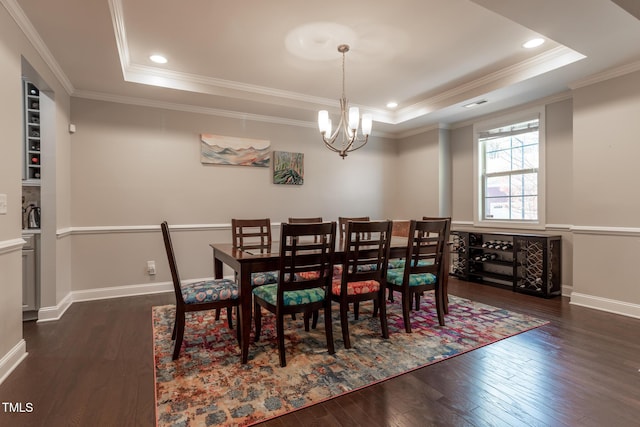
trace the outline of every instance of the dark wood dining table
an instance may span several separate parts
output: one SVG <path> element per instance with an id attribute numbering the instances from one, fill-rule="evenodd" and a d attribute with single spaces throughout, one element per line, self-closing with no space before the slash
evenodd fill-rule
<path id="1" fill-rule="evenodd" d="M 242 364 L 246 364 L 248 360 L 249 344 L 251 327 L 252 295 L 251 274 L 257 272 L 273 271 L 279 269 L 280 242 L 273 242 L 269 251 L 251 250 L 247 251 L 234 247 L 232 243 L 214 243 L 210 244 L 213 251 L 214 269 L 214 276 L 217 280 L 223 277 L 223 264 L 227 265 L 236 272 L 239 285 L 240 308 L 239 313 L 241 357 Z M 408 240 L 404 237 L 393 236 L 391 241 L 390 258 L 405 258 Z M 336 239 L 335 258 L 335 263 L 340 264 L 344 255 L 344 242 L 340 239 Z M 446 288 L 447 274 L 444 280 L 443 287 L 446 296 Z M 448 265 L 447 256 L 445 256 L 445 265 Z"/>

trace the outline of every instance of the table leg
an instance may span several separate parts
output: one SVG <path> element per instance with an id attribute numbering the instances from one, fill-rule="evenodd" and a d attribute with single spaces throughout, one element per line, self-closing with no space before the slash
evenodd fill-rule
<path id="1" fill-rule="evenodd" d="M 242 364 L 246 364 L 248 360 L 249 341 L 250 337 L 251 325 L 252 296 L 251 281 L 251 273 L 248 268 L 242 267 L 239 275 L 240 289 L 240 297 L 241 301 L 240 308 L 240 317 L 239 321 L 241 326 L 241 352 Z"/>
<path id="2" fill-rule="evenodd" d="M 450 249 L 448 244 L 444 252 L 443 261 L 444 267 L 442 277 L 443 307 L 445 315 L 449 313 L 449 304 L 448 287 L 448 283 L 450 268 Z"/>
<path id="3" fill-rule="evenodd" d="M 214 278 L 217 279 L 222 279 L 223 277 L 223 264 L 221 260 L 215 257 L 215 253 L 214 256 Z"/>

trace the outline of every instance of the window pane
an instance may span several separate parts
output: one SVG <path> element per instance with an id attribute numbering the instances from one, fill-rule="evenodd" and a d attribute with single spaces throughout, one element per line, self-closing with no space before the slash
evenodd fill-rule
<path id="1" fill-rule="evenodd" d="M 521 147 L 517 147 L 512 150 L 512 168 L 509 170 L 521 170 L 523 167 L 523 148 Z"/>
<path id="2" fill-rule="evenodd" d="M 511 148 L 511 137 L 500 137 L 502 138 L 487 139 L 485 143 L 486 151 L 489 152 L 503 150 Z"/>
<path id="3" fill-rule="evenodd" d="M 522 196 L 537 195 L 537 173 L 532 173 L 528 174 L 515 174 L 511 176 L 510 195 L 513 196 Z"/>
<path id="4" fill-rule="evenodd" d="M 517 220 L 523 219 L 523 202 L 522 197 L 512 197 L 511 199 L 510 210 L 510 215 L 511 215 L 510 219 Z"/>
<path id="5" fill-rule="evenodd" d="M 490 177 L 486 179 L 485 193 L 484 194 L 486 198 L 492 197 L 507 196 L 509 195 L 509 190 L 510 186 L 509 181 L 509 176 L 499 176 L 497 177 Z"/>
<path id="6" fill-rule="evenodd" d="M 539 146 L 537 143 L 534 145 L 529 145 L 524 147 L 524 155 L 523 153 L 524 160 L 523 169 L 529 169 L 533 168 L 537 169 L 539 166 Z"/>
<path id="7" fill-rule="evenodd" d="M 485 167 L 486 173 L 493 173 L 511 171 L 511 149 L 507 150 L 502 150 L 498 151 L 488 152 L 486 156 L 486 162 Z"/>
<path id="8" fill-rule="evenodd" d="M 524 215 L 524 220 L 538 220 L 538 197 L 536 196 L 523 197 Z"/>
<path id="9" fill-rule="evenodd" d="M 495 198 L 489 198 L 485 199 L 485 212 L 484 219 L 509 219 L 509 197 L 497 197 Z"/>

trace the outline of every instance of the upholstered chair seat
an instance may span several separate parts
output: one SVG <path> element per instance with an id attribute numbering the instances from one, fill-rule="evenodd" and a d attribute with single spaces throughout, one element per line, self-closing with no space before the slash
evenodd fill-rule
<path id="1" fill-rule="evenodd" d="M 214 280 L 191 283 L 182 285 L 181 291 L 185 304 L 195 304 L 221 301 L 238 298 L 238 286 L 233 280 L 225 279 L 218 279 Z"/>

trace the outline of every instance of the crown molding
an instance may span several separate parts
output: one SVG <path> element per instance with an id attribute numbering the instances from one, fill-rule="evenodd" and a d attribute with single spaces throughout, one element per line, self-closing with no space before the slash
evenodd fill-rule
<path id="1" fill-rule="evenodd" d="M 131 97 L 91 91 L 76 91 L 73 96 L 79 98 L 125 104 L 139 106 L 194 113 L 237 119 L 243 120 L 247 120 L 302 127 L 317 127 L 317 123 L 300 120 L 282 118 L 280 117 L 254 114 L 227 110 L 198 106 L 168 102 L 159 101 L 142 98 Z"/>
<path id="2" fill-rule="evenodd" d="M 513 107 L 508 108 L 492 113 L 455 123 L 451 125 L 451 129 L 457 129 L 472 125 L 480 121 L 502 116 L 508 113 L 515 113 L 543 105 L 546 106 L 555 103 L 567 100 L 572 99 L 573 95 L 571 91 L 565 91 L 553 95 Z"/>
<path id="3" fill-rule="evenodd" d="M 640 60 L 618 67 L 613 68 L 600 73 L 598 73 L 572 83 L 569 86 L 570 89 L 575 90 L 583 87 L 588 86 L 611 79 L 619 77 L 633 72 L 640 71 Z"/>
<path id="4" fill-rule="evenodd" d="M 123 14 L 123 8 L 121 0 L 109 0 L 108 3 L 114 28 L 114 33 L 116 40 L 116 45 L 123 75 L 126 75 L 126 71 L 130 63 L 130 59 Z"/>
<path id="5" fill-rule="evenodd" d="M 463 100 L 458 98 L 475 90 L 484 89 L 488 86 L 492 88 L 500 81 L 508 80 L 512 84 L 542 74 L 580 60 L 587 57 L 565 46 L 558 46 L 526 60 L 486 75 L 482 77 L 448 90 L 398 111 L 394 124 L 402 123 L 428 113 L 433 110 L 433 106 L 446 102 L 450 105 L 468 100 L 468 96 Z"/>
<path id="6" fill-rule="evenodd" d="M 443 123 L 434 124 L 425 126 L 409 130 L 395 134 L 391 137 L 394 139 L 402 139 L 421 134 L 425 133 L 430 131 L 443 129 L 444 130 L 450 130 L 451 126 L 447 124 Z"/>
<path id="7" fill-rule="evenodd" d="M 146 107 L 200 114 L 215 116 L 241 120 L 247 120 L 273 124 L 310 128 L 317 128 L 317 123 L 301 120 L 289 119 L 280 117 L 254 114 L 248 113 L 183 104 L 159 101 L 142 98 L 130 97 L 105 93 L 89 91 L 76 91 L 72 97 L 101 101 Z M 394 134 L 376 131 L 374 130 L 372 135 L 377 137 L 394 138 Z"/>
<path id="8" fill-rule="evenodd" d="M 0 0 L 2 4 L 6 9 L 32 45 L 53 73 L 64 89 L 69 96 L 73 94 L 74 88 L 72 84 L 52 54 L 19 5 L 16 0 Z"/>

